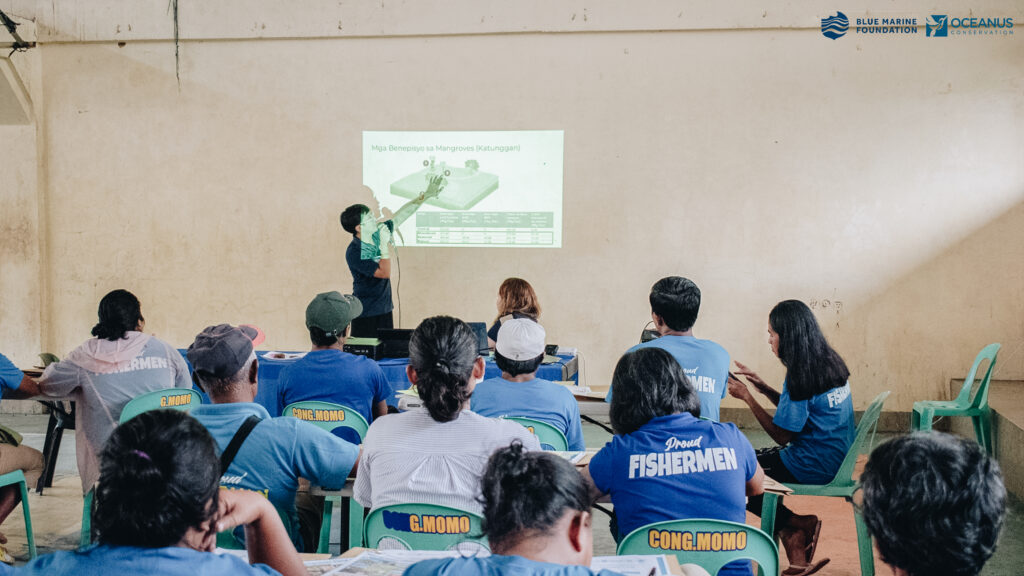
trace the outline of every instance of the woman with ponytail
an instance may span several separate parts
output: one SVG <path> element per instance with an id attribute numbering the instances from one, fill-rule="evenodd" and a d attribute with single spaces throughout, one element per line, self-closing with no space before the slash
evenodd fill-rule
<path id="1" fill-rule="evenodd" d="M 93 523 L 97 544 L 77 551 L 61 551 L 35 559 L 16 573 L 27 575 L 68 576 L 105 576 L 109 574 L 144 574 L 152 576 L 174 576 L 276 574 L 299 576 L 307 573 L 274 507 L 262 495 L 249 491 L 219 490 L 220 464 L 213 439 L 202 425 L 184 411 L 158 410 L 142 413 L 117 428 L 105 445 L 101 455 L 99 484 L 95 496 Z M 217 532 L 234 528 L 245 524 L 250 566 L 234 555 L 213 555 Z"/>
<path id="2" fill-rule="evenodd" d="M 659 348 L 642 348 L 625 354 L 618 362 L 613 377 L 610 417 L 615 436 L 592 459 L 584 473 L 592 479 L 594 499 L 609 494 L 616 510 L 611 534 L 617 541 L 634 530 L 650 523 L 669 520 L 698 518 L 745 522 L 745 497 L 763 493 L 763 474 L 750 443 L 734 424 L 700 419 L 700 399 L 680 366 L 671 354 Z M 750 561 L 738 561 L 726 565 L 719 574 L 750 576 Z"/>
<path id="3" fill-rule="evenodd" d="M 136 396 L 152 391 L 174 387 L 191 388 L 192 384 L 187 366 L 181 354 L 170 344 L 143 332 L 145 321 L 141 313 L 139 300 L 128 290 L 113 290 L 103 297 L 98 306 L 98 322 L 91 330 L 93 337 L 71 352 L 62 361 L 49 364 L 38 382 L 41 393 L 54 398 L 66 398 L 76 401 L 76 453 L 83 494 L 93 488 L 98 476 L 98 453 L 118 423 L 123 406 Z"/>
<path id="4" fill-rule="evenodd" d="M 372 509 L 402 503 L 422 503 L 448 506 L 480 514 L 481 507 L 477 499 L 481 477 L 488 458 L 494 450 L 517 439 L 530 450 L 540 450 L 538 439 L 518 423 L 483 417 L 469 410 L 470 398 L 475 385 L 484 375 L 484 360 L 478 354 L 475 334 L 467 324 L 453 317 L 437 316 L 423 321 L 412 334 L 409 347 L 410 361 L 406 374 L 418 391 L 424 407 L 376 420 L 365 436 L 353 496 L 365 508 Z"/>
<path id="5" fill-rule="evenodd" d="M 769 314 L 769 346 L 787 370 L 781 393 L 769 385 L 751 369 L 737 361 L 736 374 L 744 376 L 755 389 L 777 408 L 774 416 L 769 415 L 759 403 L 745 383 L 735 378 L 730 378 L 728 390 L 731 395 L 744 401 L 760 424 L 778 446 L 757 451 L 758 460 L 769 476 L 783 483 L 826 484 L 833 479 L 855 437 L 854 414 L 848 379 L 850 373 L 843 359 L 827 342 L 813 313 L 807 305 L 797 300 L 786 300 L 777 304 Z M 777 535 L 785 547 L 790 564 L 785 576 L 809 576 L 828 563 L 827 558 L 812 564 L 822 524 L 816 515 L 797 515 L 784 506 L 778 506 L 776 519 Z M 761 514 L 762 498 L 756 497 L 748 501 L 748 510 L 755 514 Z"/>
<path id="6" fill-rule="evenodd" d="M 488 539 L 493 555 L 482 558 L 473 557 L 451 558 L 422 561 L 408 568 L 404 576 L 508 575 L 591 576 L 592 540 L 590 501 L 587 485 L 572 464 L 557 455 L 543 452 L 526 452 L 521 444 L 514 443 L 495 452 L 488 462 L 482 481 L 483 525 L 484 534 Z M 601 576 L 610 576 L 610 572 L 602 571 Z"/>

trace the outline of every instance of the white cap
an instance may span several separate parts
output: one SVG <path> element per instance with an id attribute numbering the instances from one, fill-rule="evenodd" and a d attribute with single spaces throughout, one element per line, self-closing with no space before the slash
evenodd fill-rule
<path id="1" fill-rule="evenodd" d="M 534 359 L 544 353 L 546 333 L 543 327 L 533 319 L 511 319 L 502 323 L 499 330 L 495 348 L 497 353 L 510 360 L 517 361 L 522 361 Z"/>

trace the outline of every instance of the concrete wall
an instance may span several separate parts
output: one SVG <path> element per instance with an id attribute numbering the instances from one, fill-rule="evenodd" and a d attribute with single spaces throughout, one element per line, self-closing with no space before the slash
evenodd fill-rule
<path id="1" fill-rule="evenodd" d="M 410 249 L 401 252 L 401 324 L 411 328 L 425 316 L 446 312 L 471 320 L 491 319 L 496 286 L 508 275 L 527 277 L 539 291 L 550 342 L 580 347 L 588 384 L 606 386 L 618 355 L 635 341 L 648 316 L 647 289 L 661 276 L 680 273 L 697 281 L 705 296 L 696 334 L 723 342 L 731 354 L 777 382 L 784 372 L 765 342 L 768 310 L 780 299 L 797 298 L 813 303 L 830 338 L 850 365 L 858 409 L 884 388 L 894 391 L 886 408 L 908 410 L 913 399 L 943 397 L 950 378 L 964 375 L 978 349 L 992 341 L 1004 342 L 999 378 L 1024 379 L 1024 54 L 1019 37 L 929 39 L 924 36 L 823 38 L 817 26 L 826 13 L 817 2 L 792 2 L 781 9 L 688 2 L 529 2 L 301 3 L 179 2 L 178 64 L 167 1 L 7 2 L 7 8 L 34 22 L 40 46 L 12 59 L 39 59 L 39 82 L 33 91 L 37 123 L 18 137 L 40 154 L 10 153 L 5 134 L 5 161 L 0 166 L 0 201 L 4 207 L 24 197 L 37 252 L 25 252 L 8 274 L 8 243 L 20 236 L 3 221 L 4 286 L 26 282 L 33 287 L 15 302 L 30 318 L 0 306 L 0 348 L 29 363 L 36 344 L 62 355 L 88 336 L 99 298 L 112 288 L 129 288 L 142 299 L 148 329 L 182 347 L 207 323 L 254 321 L 266 330 L 268 348 L 305 349 L 304 306 L 315 292 L 351 288 L 337 212 L 367 197 L 360 185 L 362 130 L 565 130 L 565 229 L 562 250 Z M 1020 3 L 994 0 L 971 8 L 1024 22 Z M 912 1 L 891 16 L 923 18 L 935 10 L 930 3 Z M 880 13 L 863 4 L 844 9 L 850 18 Z M 31 341 L 20 334 L 22 322 L 38 327 Z"/>

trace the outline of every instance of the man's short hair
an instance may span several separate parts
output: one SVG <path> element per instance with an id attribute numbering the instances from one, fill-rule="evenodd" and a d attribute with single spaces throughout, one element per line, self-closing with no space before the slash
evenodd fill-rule
<path id="1" fill-rule="evenodd" d="M 518 361 L 507 358 L 500 353 L 496 351 L 494 356 L 497 367 L 502 371 L 514 377 L 523 374 L 528 374 L 535 373 L 543 361 L 544 357 L 543 353 L 534 358 L 520 361 Z"/>
<path id="2" fill-rule="evenodd" d="M 345 209 L 340 215 L 340 222 L 344 230 L 354 235 L 356 226 L 360 225 L 363 215 L 371 210 L 368 206 L 361 204 L 354 204 Z"/>
<path id="3" fill-rule="evenodd" d="M 700 305 L 701 295 L 700 291 L 696 284 L 687 278 L 676 276 L 671 276 L 662 279 L 655 283 L 651 290 L 649 299 L 653 313 L 662 318 L 662 320 L 671 330 L 684 332 L 692 328 L 697 318 Z"/>
<path id="4" fill-rule="evenodd" d="M 863 494 L 863 515 L 869 531 L 875 539 L 883 561 L 914 576 L 941 574 L 956 576 L 976 576 L 993 553 L 1006 513 L 1006 492 L 998 463 L 987 455 L 977 443 L 960 437 L 932 431 L 916 433 L 889 441 L 873 451 L 860 478 Z"/>

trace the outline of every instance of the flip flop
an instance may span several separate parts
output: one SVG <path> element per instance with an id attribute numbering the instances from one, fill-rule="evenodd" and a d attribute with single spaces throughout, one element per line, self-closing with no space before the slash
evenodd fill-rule
<path id="1" fill-rule="evenodd" d="M 818 572 L 822 568 L 830 562 L 830 558 L 826 558 L 818 562 L 807 565 L 792 565 L 790 566 L 782 572 L 782 576 L 809 576 Z"/>
<path id="2" fill-rule="evenodd" d="M 822 526 L 822 521 L 818 520 L 812 534 L 810 541 L 805 548 L 806 552 L 806 561 L 810 564 L 813 560 Z"/>

